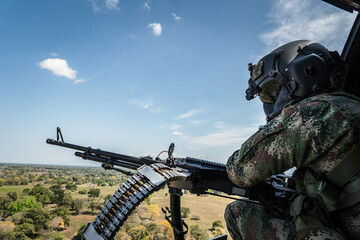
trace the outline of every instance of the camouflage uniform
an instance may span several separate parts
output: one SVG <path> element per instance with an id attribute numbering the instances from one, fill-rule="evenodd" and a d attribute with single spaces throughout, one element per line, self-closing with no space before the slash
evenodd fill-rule
<path id="1" fill-rule="evenodd" d="M 233 239 L 293 239 L 294 235 L 296 239 L 345 239 L 341 236 L 351 239 L 360 239 L 360 176 L 359 172 L 346 183 L 344 190 L 351 183 L 355 184 L 355 190 L 350 190 L 351 202 L 339 208 L 334 208 L 324 203 L 323 199 L 313 189 L 317 187 L 319 183 L 316 178 L 330 171 L 360 144 L 360 104 L 358 98 L 344 93 L 339 92 L 322 94 L 308 98 L 298 103 L 286 106 L 278 116 L 267 123 L 264 128 L 258 131 L 243 144 L 229 159 L 227 165 L 228 176 L 233 182 L 241 187 L 250 187 L 265 180 L 272 175 L 279 174 L 294 166 L 298 169 L 295 179 L 297 188 L 300 193 L 299 197 L 292 203 L 291 210 L 294 220 L 290 222 L 267 215 L 262 206 L 246 202 L 235 202 L 228 205 L 225 214 L 227 225 Z"/>

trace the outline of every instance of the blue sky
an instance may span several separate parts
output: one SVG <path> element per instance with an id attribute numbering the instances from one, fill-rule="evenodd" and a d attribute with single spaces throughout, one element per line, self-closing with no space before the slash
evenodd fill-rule
<path id="1" fill-rule="evenodd" d="M 171 142 L 175 142 L 175 157 L 191 156 L 224 163 L 233 152 L 265 121 L 261 103 L 257 100 L 246 102 L 244 95 L 249 75 L 247 68 L 248 62 L 257 62 L 262 56 L 280 45 L 293 40 L 308 39 L 318 41 L 332 50 L 336 49 L 341 52 L 355 15 L 347 13 L 319 0 L 259 0 L 245 1 L 225 0 L 198 1 L 182 0 L 161 1 L 129 0 L 34 0 L 1 0 L 0 5 L 0 115 L 0 162 L 75 165 L 89 165 L 90 163 L 74 157 L 72 151 L 45 144 L 46 138 L 56 138 L 56 127 L 61 126 L 65 141 L 136 156 L 155 155 L 166 149 Z"/>

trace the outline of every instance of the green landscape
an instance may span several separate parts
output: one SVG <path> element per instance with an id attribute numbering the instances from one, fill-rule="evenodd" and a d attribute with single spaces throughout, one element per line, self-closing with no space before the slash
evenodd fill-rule
<path id="1" fill-rule="evenodd" d="M 128 176 L 115 171 L 106 171 L 102 168 L 88 167 L 48 166 L 0 164 L 0 240 L 45 239 L 81 239 L 81 231 L 88 222 L 93 221 L 105 202 Z M 170 225 L 165 219 L 161 209 L 169 205 L 169 196 L 167 187 L 152 194 L 142 203 L 136 209 L 121 228 L 114 239 L 136 240 L 145 239 L 152 240 L 173 239 L 173 233 Z M 185 191 L 182 200 L 182 215 L 189 228 L 186 239 L 203 240 L 227 233 L 223 216 L 225 207 L 233 200 L 209 195 L 199 196 Z"/>

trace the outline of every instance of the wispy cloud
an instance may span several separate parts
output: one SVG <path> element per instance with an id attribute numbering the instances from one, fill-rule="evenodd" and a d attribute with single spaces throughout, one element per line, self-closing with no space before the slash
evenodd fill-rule
<path id="1" fill-rule="evenodd" d="M 54 57 L 57 57 L 59 55 L 57 53 L 51 52 L 50 55 Z"/>
<path id="2" fill-rule="evenodd" d="M 204 111 L 203 109 L 195 109 L 191 110 L 185 113 L 181 114 L 178 117 L 177 115 L 177 119 L 185 119 L 193 117 L 195 115 Z"/>
<path id="3" fill-rule="evenodd" d="M 82 78 L 81 79 L 77 79 L 73 82 L 77 84 L 86 82 L 86 80 Z"/>
<path id="4" fill-rule="evenodd" d="M 176 130 L 182 128 L 182 126 L 177 124 L 174 124 L 170 126 L 171 131 L 172 130 Z"/>
<path id="5" fill-rule="evenodd" d="M 151 28 L 154 35 L 156 36 L 160 36 L 162 33 L 162 27 L 160 23 L 150 23 L 148 26 L 148 28 Z"/>
<path id="6" fill-rule="evenodd" d="M 199 125 L 205 122 L 204 120 L 194 120 L 190 122 L 192 123 L 191 124 L 195 125 Z"/>
<path id="7" fill-rule="evenodd" d="M 132 99 L 128 100 L 129 103 L 134 106 L 142 109 L 148 109 L 154 106 L 154 104 L 153 97 L 148 97 L 150 98 L 142 99 Z"/>
<path id="8" fill-rule="evenodd" d="M 236 144 L 242 143 L 243 142 L 253 133 L 258 129 L 255 127 L 246 127 L 248 128 L 240 127 L 231 127 L 229 128 L 220 129 L 213 133 L 210 133 L 206 135 L 193 138 L 190 140 L 190 144 L 193 146 L 210 147 L 217 147 L 230 146 Z"/>
<path id="9" fill-rule="evenodd" d="M 101 9 L 97 6 L 94 0 L 90 0 L 92 4 L 92 8 L 94 13 L 98 13 Z"/>
<path id="10" fill-rule="evenodd" d="M 181 20 L 181 17 L 177 16 L 175 13 L 171 13 L 171 15 L 175 18 L 173 19 L 177 21 Z"/>
<path id="11" fill-rule="evenodd" d="M 119 0 L 86 0 L 92 3 L 92 9 L 95 14 L 97 14 L 102 11 L 105 10 L 120 10 L 119 6 L 118 8 Z"/>
<path id="12" fill-rule="evenodd" d="M 137 108 L 147 110 L 151 113 L 158 114 L 160 114 L 169 111 L 170 109 L 166 107 L 162 106 L 158 103 L 155 102 L 155 97 L 146 97 L 144 98 L 139 98 L 129 99 L 128 102 L 131 105 Z M 163 129 L 169 129 L 169 127 L 161 126 L 158 128 Z"/>
<path id="13" fill-rule="evenodd" d="M 119 1 L 120 0 L 105 0 L 106 7 L 111 10 L 119 10 L 120 8 L 119 9 L 117 5 Z"/>
<path id="14" fill-rule="evenodd" d="M 168 129 L 174 131 L 182 128 L 184 126 L 176 124 L 171 125 L 167 124 L 164 124 L 160 126 L 159 129 L 166 129 L 164 130 Z"/>
<path id="15" fill-rule="evenodd" d="M 151 8 L 148 2 L 145 2 L 143 6 L 144 9 L 148 10 L 152 9 Z"/>
<path id="16" fill-rule="evenodd" d="M 49 58 L 42 61 L 37 65 L 39 65 L 41 69 L 46 69 L 50 71 L 55 75 L 65 77 L 74 81 L 74 83 L 80 83 L 86 81 L 83 79 L 77 79 L 77 71 L 69 67 L 68 63 L 65 59 L 55 58 Z"/>
<path id="17" fill-rule="evenodd" d="M 177 131 L 173 131 L 172 134 L 178 136 L 183 136 L 185 135 L 181 132 Z"/>
<path id="18" fill-rule="evenodd" d="M 356 15 L 348 13 L 344 11 L 337 11 L 337 9 L 330 6 L 325 3 L 314 0 L 294 0 L 290 1 L 286 0 L 272 0 L 272 7 L 268 15 L 270 26 L 274 26 L 260 36 L 263 42 L 271 49 L 275 48 L 288 42 L 301 39 L 307 39 L 317 41 L 323 44 L 330 49 L 341 50 L 346 39 L 347 35 Z"/>

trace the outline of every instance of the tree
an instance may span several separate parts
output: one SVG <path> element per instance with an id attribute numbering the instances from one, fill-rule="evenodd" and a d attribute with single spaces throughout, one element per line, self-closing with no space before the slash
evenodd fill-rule
<path id="1" fill-rule="evenodd" d="M 77 235 L 72 238 L 72 240 L 82 240 L 83 238 L 83 231 L 86 226 L 86 224 L 83 224 L 79 229 Z"/>
<path id="2" fill-rule="evenodd" d="M 12 201 L 16 201 L 18 196 L 17 197 L 17 192 L 13 191 L 11 191 L 7 193 L 7 195 Z"/>
<path id="3" fill-rule="evenodd" d="M 36 209 L 31 209 L 25 212 L 23 222 L 33 223 L 35 227 L 35 230 L 38 231 L 42 229 L 46 229 L 48 228 L 47 223 L 48 220 L 50 220 L 50 216 L 49 213 L 40 208 L 34 208 Z"/>
<path id="4" fill-rule="evenodd" d="M 30 238 L 29 238 L 22 232 L 6 231 L 8 232 L 0 232 L 0 240 L 30 240 Z"/>
<path id="5" fill-rule="evenodd" d="M 130 237 L 131 235 L 132 240 L 148 240 L 152 239 L 149 233 L 144 226 L 139 225 L 139 226 L 134 227 L 132 228 L 127 232 Z"/>
<path id="6" fill-rule="evenodd" d="M 10 216 L 14 215 L 15 213 L 19 212 L 23 209 L 28 208 L 30 209 L 35 208 L 40 208 L 42 207 L 41 203 L 37 202 L 37 201 L 34 196 L 29 196 L 16 202 L 12 204 L 11 205 L 7 210 L 7 215 Z"/>
<path id="7" fill-rule="evenodd" d="M 114 238 L 114 240 L 132 240 L 132 239 L 127 233 L 122 231 L 118 231 Z"/>
<path id="8" fill-rule="evenodd" d="M 160 223 L 163 228 L 163 232 L 165 236 L 169 239 L 171 238 L 172 235 L 173 237 L 173 231 L 171 226 L 169 222 L 165 220 L 163 221 L 160 222 Z"/>
<path id="9" fill-rule="evenodd" d="M 99 197 L 100 193 L 100 189 L 97 189 L 93 188 L 91 189 L 90 189 L 88 193 L 89 195 L 89 197 Z"/>
<path id="10" fill-rule="evenodd" d="M 87 191 L 85 190 L 81 190 L 77 192 L 80 194 L 87 194 Z"/>
<path id="11" fill-rule="evenodd" d="M 109 198 L 113 195 L 109 194 L 105 196 L 104 199 L 105 203 L 108 199 L 109 201 Z"/>
<path id="12" fill-rule="evenodd" d="M 186 218 L 189 214 L 190 212 L 190 208 L 182 207 L 181 208 L 181 216 L 182 218 Z"/>
<path id="13" fill-rule="evenodd" d="M 0 212 L 2 216 L 6 217 L 6 213 L 12 202 L 10 198 L 6 196 L 0 196 Z"/>
<path id="14" fill-rule="evenodd" d="M 73 203 L 73 199 L 72 199 L 71 195 L 67 194 L 65 194 L 62 199 L 58 204 L 58 206 L 63 206 L 69 208 L 71 207 Z"/>
<path id="15" fill-rule="evenodd" d="M 30 189 L 29 188 L 25 188 L 24 190 L 23 188 L 22 194 L 24 195 L 28 195 L 30 191 Z"/>
<path id="16" fill-rule="evenodd" d="M 59 207 L 58 207 L 55 209 L 51 211 L 50 212 L 51 216 L 54 217 L 58 217 L 56 216 L 62 217 L 66 216 L 70 214 L 68 209 L 66 207 L 62 206 L 61 206 Z"/>
<path id="17" fill-rule="evenodd" d="M 53 193 L 54 196 L 53 197 L 52 202 L 56 204 L 60 204 L 62 202 L 65 195 L 65 191 L 61 188 L 61 185 L 53 185 L 50 189 Z"/>
<path id="18" fill-rule="evenodd" d="M 65 188 L 73 192 L 76 191 L 77 187 L 77 185 L 72 183 L 67 183 L 65 186 Z"/>
<path id="19" fill-rule="evenodd" d="M 27 237 L 32 238 L 36 238 L 38 234 L 37 233 L 35 230 L 35 226 L 33 224 L 25 222 L 15 227 L 14 232 L 20 232 L 24 233 Z"/>
<path id="20" fill-rule="evenodd" d="M 195 225 L 190 227 L 190 235 L 194 238 L 196 239 L 194 240 L 205 240 L 209 239 L 209 235 L 207 234 L 206 230 L 200 228 L 199 225 Z"/>
<path id="21" fill-rule="evenodd" d="M 39 185 L 34 186 L 29 193 L 29 195 L 35 196 L 37 201 L 38 201 L 44 204 L 48 204 L 51 203 L 51 199 L 53 198 L 53 194 L 47 188 L 43 187 L 42 186 L 38 184 Z"/>
<path id="22" fill-rule="evenodd" d="M 81 199 L 76 199 L 74 200 L 73 200 L 72 204 L 71 208 L 72 206 L 72 210 L 74 210 L 76 215 L 80 214 L 80 213 L 84 206 L 84 201 Z"/>
<path id="23" fill-rule="evenodd" d="M 95 209 L 96 209 L 100 206 L 99 202 L 95 202 L 92 198 L 90 201 L 89 199 L 89 203 L 88 207 L 91 211 L 93 213 Z"/>

